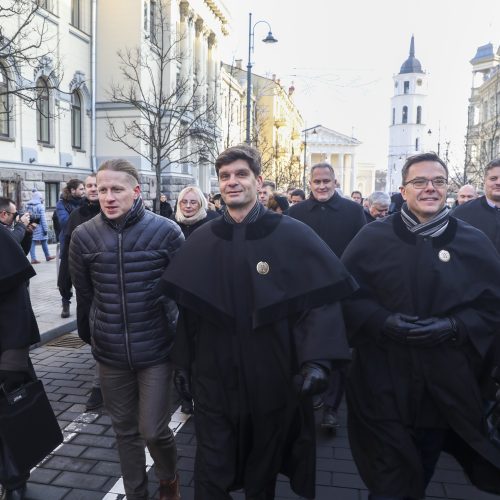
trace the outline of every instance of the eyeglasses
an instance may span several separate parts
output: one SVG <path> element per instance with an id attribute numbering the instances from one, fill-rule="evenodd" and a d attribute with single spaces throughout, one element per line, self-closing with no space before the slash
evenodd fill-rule
<path id="1" fill-rule="evenodd" d="M 181 199 L 180 204 L 184 206 L 190 205 L 195 206 L 199 204 L 199 202 L 195 200 L 182 200 Z"/>
<path id="2" fill-rule="evenodd" d="M 17 217 L 19 214 L 19 212 L 15 211 L 17 212 L 10 212 L 6 210 L 3 210 L 4 213 L 12 215 L 15 217 Z"/>
<path id="3" fill-rule="evenodd" d="M 416 178 L 411 180 L 404 183 L 403 186 L 405 186 L 408 184 L 412 184 L 415 189 L 425 189 L 430 181 L 435 189 L 443 188 L 448 185 L 448 180 L 443 177 L 438 177 L 433 179 L 429 179 L 421 177 Z"/>

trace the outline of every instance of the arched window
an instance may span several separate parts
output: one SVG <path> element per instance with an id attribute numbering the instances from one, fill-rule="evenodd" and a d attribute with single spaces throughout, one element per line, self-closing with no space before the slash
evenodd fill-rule
<path id="1" fill-rule="evenodd" d="M 407 106 L 403 106 L 402 111 L 402 123 L 404 123 L 404 124 L 408 122 L 408 108 Z"/>
<path id="2" fill-rule="evenodd" d="M 10 137 L 11 104 L 8 91 L 9 89 L 7 73 L 4 67 L 0 64 L 0 136 L 5 137 Z"/>
<path id="3" fill-rule="evenodd" d="M 415 143 L 415 151 L 419 151 L 419 138 L 416 138 Z"/>
<path id="4" fill-rule="evenodd" d="M 72 143 L 72 147 L 76 149 L 81 149 L 82 145 L 82 112 L 81 99 L 77 90 L 72 93 L 71 121 Z"/>
<path id="5" fill-rule="evenodd" d="M 421 124 L 422 118 L 422 108 L 423 107 L 419 106 L 417 108 L 417 118 L 416 122 L 417 124 Z"/>
<path id="6" fill-rule="evenodd" d="M 36 104 L 37 116 L 37 141 L 44 144 L 51 144 L 51 121 L 52 117 L 51 108 L 51 102 L 50 93 L 46 79 L 40 77 L 37 81 L 37 87 L 38 95 Z"/>
<path id="7" fill-rule="evenodd" d="M 395 125 L 396 113 L 396 111 L 394 107 L 392 110 L 392 124 Z"/>

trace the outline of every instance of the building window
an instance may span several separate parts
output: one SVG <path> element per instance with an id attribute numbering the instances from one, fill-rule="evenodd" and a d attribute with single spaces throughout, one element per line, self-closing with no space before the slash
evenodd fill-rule
<path id="1" fill-rule="evenodd" d="M 53 10 L 53 1 L 51 0 L 36 0 L 36 2 L 38 5 L 40 7 L 48 11 L 52 12 Z"/>
<path id="2" fill-rule="evenodd" d="M 417 118 L 416 122 L 417 124 L 421 124 L 422 116 L 422 108 L 423 107 L 419 106 L 417 108 Z"/>
<path id="3" fill-rule="evenodd" d="M 9 93 L 8 94 L 9 88 L 7 73 L 4 67 L 0 64 L 0 137 L 10 137 L 11 104 Z"/>
<path id="4" fill-rule="evenodd" d="M 72 147 L 76 149 L 81 149 L 82 145 L 82 114 L 81 99 L 79 94 L 76 90 L 72 94 L 71 122 L 72 140 Z"/>
<path id="5" fill-rule="evenodd" d="M 51 140 L 51 136 L 50 132 L 51 126 L 50 95 L 50 93 L 47 82 L 44 78 L 39 78 L 37 82 L 37 87 L 38 95 L 36 103 L 37 119 L 37 141 L 44 144 L 50 144 Z"/>
<path id="6" fill-rule="evenodd" d="M 404 123 L 404 124 L 408 122 L 408 108 L 407 106 L 403 106 L 402 111 L 402 123 Z"/>
<path id="7" fill-rule="evenodd" d="M 416 138 L 415 143 L 415 151 L 419 151 L 419 138 Z"/>
<path id="8" fill-rule="evenodd" d="M 392 125 L 396 125 L 395 124 L 396 111 L 394 107 L 392 110 Z"/>
<path id="9" fill-rule="evenodd" d="M 71 7 L 71 24 L 75 27 L 79 29 L 81 29 L 81 24 L 82 20 L 81 13 L 81 0 L 72 0 Z"/>
<path id="10" fill-rule="evenodd" d="M 157 35 L 158 29 L 157 25 L 158 21 L 158 8 L 157 4 L 155 0 L 151 0 L 150 3 L 150 27 L 149 25 L 150 31 L 150 39 L 153 44 L 157 45 Z"/>
<path id="11" fill-rule="evenodd" d="M 60 185 L 58 182 L 45 182 L 45 204 L 46 208 L 55 208 L 56 204 L 59 199 Z"/>
<path id="12" fill-rule="evenodd" d="M 404 94 L 408 94 L 409 93 L 409 89 L 410 83 L 409 81 L 404 81 Z"/>

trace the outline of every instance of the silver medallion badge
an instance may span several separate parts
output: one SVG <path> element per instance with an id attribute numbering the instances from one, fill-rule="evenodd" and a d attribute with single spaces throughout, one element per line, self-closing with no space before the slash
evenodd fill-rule
<path id="1" fill-rule="evenodd" d="M 438 254 L 439 259 L 443 262 L 449 262 L 450 260 L 450 253 L 446 250 L 440 250 Z"/>
<path id="2" fill-rule="evenodd" d="M 262 275 L 265 275 L 269 273 L 270 268 L 268 263 L 264 261 L 260 261 L 259 263 L 258 261 L 256 268 L 258 273 Z"/>

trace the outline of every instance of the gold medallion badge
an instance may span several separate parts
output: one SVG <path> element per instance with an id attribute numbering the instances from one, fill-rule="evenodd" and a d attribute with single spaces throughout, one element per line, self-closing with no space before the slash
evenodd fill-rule
<path id="1" fill-rule="evenodd" d="M 449 262 L 450 260 L 450 253 L 446 250 L 440 250 L 438 254 L 439 259 L 443 262 Z"/>
<path id="2" fill-rule="evenodd" d="M 258 261 L 256 268 L 258 273 L 262 275 L 265 275 L 269 273 L 270 268 L 268 263 L 264 261 L 260 261 L 259 263 Z"/>

